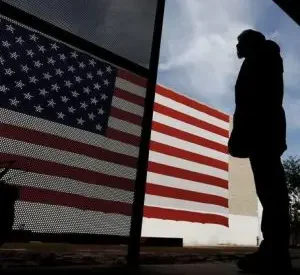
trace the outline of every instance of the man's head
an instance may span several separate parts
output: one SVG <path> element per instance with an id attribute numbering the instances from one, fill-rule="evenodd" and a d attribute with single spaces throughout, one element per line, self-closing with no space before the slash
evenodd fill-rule
<path id="1" fill-rule="evenodd" d="M 236 45 L 238 58 L 242 58 L 249 57 L 252 53 L 257 51 L 263 45 L 266 40 L 264 35 L 261 33 L 257 31 L 250 29 L 243 31 L 238 37 L 238 44 Z"/>

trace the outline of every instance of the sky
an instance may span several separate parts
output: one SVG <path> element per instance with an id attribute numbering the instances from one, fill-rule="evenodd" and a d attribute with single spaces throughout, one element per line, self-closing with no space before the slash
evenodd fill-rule
<path id="1" fill-rule="evenodd" d="M 300 27 L 291 19 L 272 1 L 250 0 L 166 0 L 166 4 L 161 47 L 158 77 L 158 83 L 164 85 L 201 102 L 232 115 L 234 111 L 234 85 L 243 60 L 239 60 L 236 55 L 236 37 L 245 29 L 251 28 L 263 32 L 267 38 L 271 38 L 280 45 L 285 68 L 284 77 L 285 86 L 284 107 L 286 111 L 287 123 L 287 135 L 288 149 L 283 157 L 292 156 L 300 156 L 300 39 Z"/>

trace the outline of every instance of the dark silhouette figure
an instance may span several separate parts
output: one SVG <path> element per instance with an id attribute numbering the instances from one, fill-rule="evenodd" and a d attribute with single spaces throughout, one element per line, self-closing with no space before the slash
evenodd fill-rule
<path id="1" fill-rule="evenodd" d="M 268 275 L 271 269 L 281 271 L 286 275 L 291 268 L 289 249 L 290 225 L 288 191 L 284 171 L 281 160 L 281 156 L 287 148 L 286 141 L 286 122 L 284 110 L 282 106 L 284 89 L 283 76 L 284 69 L 279 47 L 274 41 L 266 40 L 262 33 L 252 30 L 246 30 L 238 36 L 237 53 L 239 58 L 245 58 L 239 73 L 235 88 L 235 97 L 236 107 L 233 119 L 233 129 L 228 144 L 230 155 L 241 158 L 249 158 L 254 176 L 257 194 L 263 207 L 263 212 L 261 228 L 264 238 L 257 253 L 248 255 L 238 262 L 238 267 L 245 271 L 266 271 Z"/>

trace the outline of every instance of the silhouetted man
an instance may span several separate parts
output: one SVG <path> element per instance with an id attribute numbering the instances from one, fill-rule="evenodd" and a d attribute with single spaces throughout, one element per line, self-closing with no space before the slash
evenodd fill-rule
<path id="1" fill-rule="evenodd" d="M 279 271 L 286 275 L 291 266 L 289 251 L 290 222 L 289 217 L 289 199 L 284 170 L 281 161 L 281 156 L 287 148 L 286 143 L 286 126 L 285 113 L 282 106 L 284 85 L 283 80 L 283 64 L 279 46 L 271 40 L 266 40 L 262 33 L 252 30 L 246 30 L 238 36 L 237 53 L 239 58 L 245 58 L 238 76 L 235 88 L 235 97 L 236 107 L 233 119 L 233 128 L 228 145 L 230 155 L 241 158 L 249 158 L 254 176 L 257 194 L 263 207 L 263 212 L 261 228 L 264 238 L 257 253 L 248 255 L 238 262 L 238 267 L 245 271 L 274 273 L 270 271 Z"/>

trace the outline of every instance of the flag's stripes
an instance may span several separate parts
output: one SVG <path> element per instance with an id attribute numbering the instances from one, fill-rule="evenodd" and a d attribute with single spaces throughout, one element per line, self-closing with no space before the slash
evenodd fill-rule
<path id="1" fill-rule="evenodd" d="M 216 142 L 209 139 L 209 137 L 207 138 L 200 137 L 191 133 L 188 133 L 182 130 L 169 126 L 163 124 L 159 122 L 153 121 L 152 124 L 152 131 L 161 133 L 167 135 L 171 137 L 174 137 L 181 141 L 181 146 L 185 146 L 185 142 L 191 143 L 215 150 L 221 153 L 226 154 L 228 151 L 227 146 Z M 160 141 L 163 142 L 163 140 Z"/>
<path id="2" fill-rule="evenodd" d="M 221 215 L 210 214 L 204 213 L 199 213 L 191 211 L 187 211 L 171 209 L 167 209 L 158 207 L 145 206 L 144 211 L 144 217 L 149 218 L 166 220 L 183 221 L 191 222 L 195 223 L 214 224 L 228 226 L 228 218 Z"/>
<path id="3" fill-rule="evenodd" d="M 171 145 L 164 144 L 157 142 L 152 139 L 150 143 L 150 150 L 153 151 L 178 158 L 192 161 L 201 164 L 206 165 L 220 169 L 221 169 L 228 172 L 229 166 L 227 162 L 223 161 L 210 157 L 205 156 L 200 154 L 198 154 L 191 150 L 188 150 L 188 148 L 180 149 L 173 146 L 175 144 L 171 143 L 168 143 Z"/>
<path id="4" fill-rule="evenodd" d="M 19 113 L 8 109 L 0 108 L 0 122 L 4 124 L 2 125 L 9 124 L 19 127 L 26 128 L 37 131 L 52 135 L 59 136 L 66 139 L 71 141 L 80 142 L 87 145 L 96 146 L 109 151 L 122 154 L 133 157 L 137 158 L 138 156 L 139 149 L 137 146 L 133 146 L 122 141 L 112 140 L 106 137 L 93 133 L 78 129 L 73 128 L 66 125 L 56 123 L 46 120 L 41 119 L 31 116 Z M 5 127 L 1 128 L 1 132 L 5 131 Z"/>
<path id="5" fill-rule="evenodd" d="M 183 169 L 187 172 L 193 172 L 215 177 L 220 179 L 227 180 L 228 176 L 228 172 L 218 168 L 216 168 L 212 166 L 200 164 L 196 162 L 183 159 L 165 154 L 159 153 L 154 151 L 150 151 L 149 156 L 149 161 L 153 163 L 157 163 L 173 167 L 174 168 L 178 168 Z"/>
<path id="6" fill-rule="evenodd" d="M 124 236 L 129 236 L 130 228 L 130 223 L 131 217 L 125 215 L 92 211 L 88 210 L 84 210 L 58 205 L 51 205 L 21 201 L 17 201 L 15 208 L 15 215 L 14 228 L 19 229 L 20 225 L 25 224 L 25 229 L 40 233 L 72 233 L 95 234 L 102 234 Z"/>
<path id="7" fill-rule="evenodd" d="M 111 116 L 112 116 L 119 119 L 124 119 L 125 116 L 127 118 L 125 119 L 131 123 L 135 124 L 139 126 L 141 126 L 142 121 L 142 117 L 128 112 L 118 108 L 112 107 L 111 110 Z"/>
<path id="8" fill-rule="evenodd" d="M 0 123 L 0 136 L 6 138 L 21 141 L 55 149 L 62 150 L 86 156 L 93 158 L 98 158 L 100 155 L 102 160 L 134 168 L 136 167 L 137 161 L 136 157 L 129 156 L 121 153 L 117 153 L 94 145 L 91 145 L 69 139 L 67 139 L 51 134 L 45 133 L 35 130 L 20 127 L 8 124 Z"/>
<path id="9" fill-rule="evenodd" d="M 152 130 L 151 135 L 151 141 L 163 145 L 172 145 L 172 147 L 183 150 L 215 159 L 216 161 L 227 162 L 228 160 L 228 155 L 214 148 L 218 148 L 216 144 L 207 140 L 201 139 L 198 144 L 184 140 L 184 142 L 176 136 L 176 131 L 171 131 L 175 136 L 167 135 L 166 131 L 168 128 L 163 126 L 153 122 L 153 129 L 163 130 L 160 132 Z"/>
<path id="10" fill-rule="evenodd" d="M 197 118 L 190 116 L 183 112 L 183 110 L 179 111 L 174 110 L 172 105 L 171 104 L 172 108 L 162 105 L 158 103 L 155 103 L 154 107 L 154 111 L 156 112 L 164 115 L 181 121 L 190 124 L 194 126 L 208 131 L 215 134 L 228 138 L 228 131 L 227 129 L 223 129 L 219 127 L 204 121 L 200 120 Z"/>
<path id="11" fill-rule="evenodd" d="M 121 98 L 128 101 L 143 107 L 144 105 L 144 101 L 145 101 L 143 97 L 139 96 L 138 96 L 127 91 L 116 88 L 114 94 L 115 97 Z"/>
<path id="12" fill-rule="evenodd" d="M 138 105 L 123 99 L 118 97 L 113 97 L 112 102 L 112 106 L 116 108 L 120 109 L 129 113 L 135 114 L 135 115 L 139 116 L 143 116 L 143 109 L 142 107 Z"/>
<path id="13" fill-rule="evenodd" d="M 102 185 L 124 190 L 133 191 L 135 181 L 133 180 L 105 174 L 100 173 L 95 171 L 69 166 L 64 164 L 60 164 L 54 161 L 47 161 L 39 159 L 22 156 L 16 154 L 12 154 L 0 153 L 0 158 L 7 161 L 15 161 L 13 168 L 31 172 L 71 179 L 97 185 Z"/>
<path id="14" fill-rule="evenodd" d="M 140 137 L 141 133 L 141 127 L 134 124 L 126 121 L 126 118 L 123 119 L 125 120 L 120 119 L 110 116 L 108 123 L 108 127 L 117 130 L 122 131 L 128 134 L 135 136 Z"/>
<path id="15" fill-rule="evenodd" d="M 212 117 L 214 117 L 227 123 L 229 123 L 229 115 L 223 113 L 217 110 L 207 106 L 203 104 L 171 90 L 166 88 L 159 85 L 158 84 L 156 91 L 156 93 L 160 95 L 173 100 L 186 106 L 188 106 L 194 109 L 207 114 Z"/>
<path id="16" fill-rule="evenodd" d="M 123 132 L 112 128 L 108 128 L 106 134 L 107 137 L 111 139 L 129 144 L 138 147 L 140 143 L 140 137 Z"/>
<path id="17" fill-rule="evenodd" d="M 217 205 L 228 208 L 228 199 L 215 195 L 204 193 L 195 192 L 177 188 L 173 188 L 159 185 L 153 184 L 148 183 L 147 186 L 147 191 L 146 189 L 147 194 L 157 196 L 167 197 L 181 200 L 198 202 Z"/>
<path id="18" fill-rule="evenodd" d="M 46 175 L 31 172 L 27 172 L 11 169 L 5 178 L 9 178 L 11 177 L 17 179 L 11 184 L 16 185 L 23 187 L 27 187 L 43 189 L 51 191 L 61 192 L 66 193 L 88 197 L 95 199 L 103 199 L 113 201 L 117 201 L 127 203 L 132 203 L 134 194 L 130 191 L 118 189 L 103 185 L 90 184 L 85 182 L 68 178 L 64 178 L 56 176 Z"/>
<path id="19" fill-rule="evenodd" d="M 163 175 L 158 173 L 148 172 L 147 175 L 147 183 L 174 188 L 179 188 L 184 190 L 191 191 L 213 195 L 214 195 L 228 199 L 229 195 L 229 190 L 222 187 L 221 187 L 208 184 L 198 181 L 194 181 L 178 178 L 174 175 L 174 176 Z"/>
<path id="20" fill-rule="evenodd" d="M 122 79 L 126 79 L 132 83 L 133 83 L 139 86 L 146 88 L 147 86 L 147 79 L 134 74 L 126 70 L 120 69 L 118 69 L 118 77 Z"/>
<path id="21" fill-rule="evenodd" d="M 150 162 L 149 161 L 148 167 L 148 171 L 151 172 L 163 175 L 171 176 L 186 180 L 199 182 L 216 186 L 224 188 L 228 188 L 228 182 L 229 181 L 205 174 L 189 171 L 188 171 L 184 169 L 174 167 L 158 163 Z"/>
<path id="22" fill-rule="evenodd" d="M 224 146 L 227 145 L 228 138 L 221 136 L 211 132 L 188 123 L 183 122 L 178 119 L 175 119 L 157 112 L 153 112 L 153 121 L 158 122 L 166 126 L 168 126 L 194 136 L 210 140 Z"/>
<path id="23" fill-rule="evenodd" d="M 130 76 L 129 78 L 125 78 L 117 77 L 116 79 L 115 88 L 119 89 L 124 90 L 132 94 L 140 97 L 145 98 L 146 94 L 146 88 L 145 88 L 142 86 L 140 86 L 130 81 Z"/>

